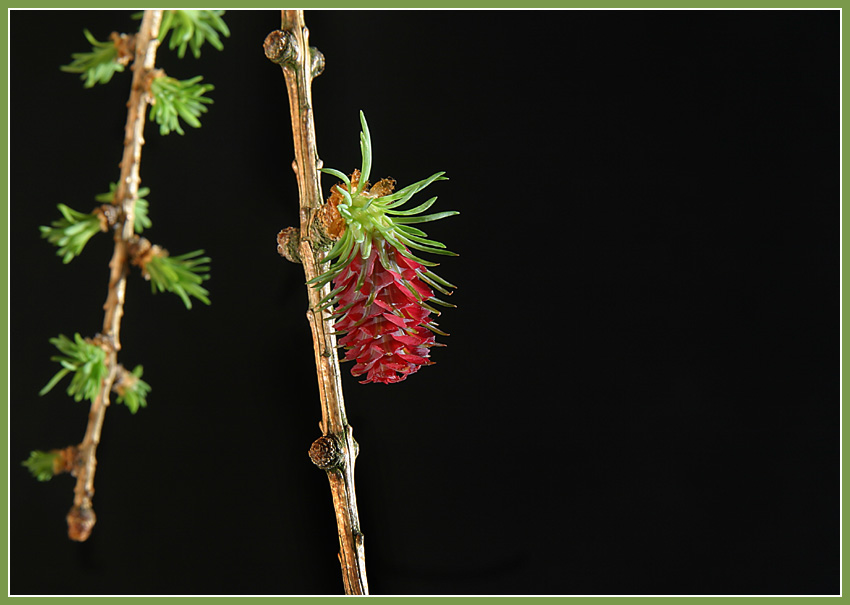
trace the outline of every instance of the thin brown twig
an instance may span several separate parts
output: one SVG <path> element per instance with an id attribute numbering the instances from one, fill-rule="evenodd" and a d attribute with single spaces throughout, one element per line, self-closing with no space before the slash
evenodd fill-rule
<path id="1" fill-rule="evenodd" d="M 360 529 L 354 480 L 354 465 L 358 447 L 346 417 L 335 337 L 329 310 L 321 310 L 321 300 L 330 293 L 330 285 L 320 288 L 308 287 L 309 308 L 307 314 L 313 339 L 322 414 L 320 426 L 323 435 L 311 447 L 310 456 L 315 464 L 326 471 L 330 484 L 336 516 L 340 546 L 339 556 L 346 594 L 369 594 L 365 566 L 364 539 Z M 322 273 L 323 255 L 317 244 L 313 223 L 322 204 L 319 170 L 321 165 L 317 150 L 311 95 L 311 80 L 323 68 L 323 59 L 318 50 L 309 47 L 309 33 L 305 25 L 303 10 L 282 10 L 281 30 L 270 33 L 264 45 L 267 56 L 282 67 L 287 86 L 295 152 L 293 167 L 297 176 L 300 201 L 300 244 L 298 251 L 308 282 Z"/>
<path id="2" fill-rule="evenodd" d="M 120 178 L 114 202 L 121 210 L 122 223 L 116 226 L 114 251 L 110 264 L 110 274 L 103 326 L 98 341 L 107 353 L 108 372 L 90 409 L 86 433 L 80 445 L 73 474 L 77 477 L 73 506 L 67 516 L 69 536 L 72 540 L 84 541 L 89 537 L 96 519 L 92 506 L 96 465 L 96 450 L 99 443 L 106 409 L 110 404 L 110 393 L 118 373 L 117 352 L 121 349 L 120 328 L 126 290 L 126 278 L 129 267 L 128 246 L 134 236 L 134 215 L 140 180 L 139 169 L 148 96 L 147 86 L 148 76 L 154 68 L 162 10 L 146 10 L 135 43 L 135 58 L 132 69 L 133 77 L 129 101 Z"/>

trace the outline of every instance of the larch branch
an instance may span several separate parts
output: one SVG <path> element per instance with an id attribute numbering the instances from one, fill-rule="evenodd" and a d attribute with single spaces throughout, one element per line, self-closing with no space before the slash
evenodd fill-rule
<path id="1" fill-rule="evenodd" d="M 121 349 L 120 332 L 126 289 L 126 278 L 129 266 L 128 246 L 134 236 L 135 205 L 140 183 L 139 170 L 148 96 L 148 76 L 154 68 L 162 10 L 146 10 L 135 43 L 135 59 L 133 63 L 133 77 L 129 101 L 120 178 L 114 202 L 120 209 L 121 222 L 115 227 L 114 250 L 110 265 L 110 274 L 103 326 L 98 342 L 107 353 L 108 374 L 103 381 L 98 395 L 91 405 L 86 433 L 79 447 L 74 473 L 77 479 L 73 506 L 67 516 L 69 538 L 84 542 L 89 536 L 96 520 L 92 505 L 96 464 L 96 450 L 99 443 L 106 409 L 110 403 L 110 394 L 118 371 L 117 352 Z"/>
<path id="2" fill-rule="evenodd" d="M 315 464 L 326 471 L 330 484 L 336 516 L 340 546 L 339 556 L 346 594 L 368 594 L 363 535 L 360 530 L 354 479 L 354 465 L 358 447 L 346 418 L 337 350 L 330 311 L 321 309 L 320 301 L 329 294 L 330 285 L 320 288 L 308 287 L 309 308 L 307 314 L 313 339 L 322 414 L 321 428 L 323 435 L 311 446 L 310 455 Z M 311 81 L 323 68 L 323 58 L 319 51 L 309 46 L 309 33 L 305 25 L 303 10 L 281 10 L 281 30 L 270 33 L 264 44 L 267 57 L 282 66 L 288 93 L 295 152 L 293 167 L 297 175 L 300 203 L 300 245 L 298 252 L 308 281 L 321 274 L 324 254 L 318 246 L 313 225 L 317 211 L 322 205 L 319 171 L 321 164 L 317 151 L 311 93 Z"/>

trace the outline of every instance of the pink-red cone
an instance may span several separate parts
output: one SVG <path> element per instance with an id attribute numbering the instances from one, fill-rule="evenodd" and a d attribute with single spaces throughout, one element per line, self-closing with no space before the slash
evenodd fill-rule
<path id="1" fill-rule="evenodd" d="M 357 253 L 351 262 L 333 281 L 334 290 L 344 286 L 336 305 L 338 309 L 335 330 L 347 333 L 338 342 L 347 349 L 344 361 L 356 361 L 351 373 L 355 376 L 367 375 L 363 383 L 376 382 L 388 384 L 402 381 L 425 365 L 430 365 L 429 348 L 437 344 L 434 335 L 429 328 L 431 311 L 423 306 L 433 295 L 433 291 L 419 279 L 417 272 L 423 269 L 422 265 L 405 257 L 383 239 L 376 239 L 373 243 L 370 256 L 365 260 Z M 390 267 L 384 267 L 381 256 L 388 260 Z M 383 255 L 378 252 L 383 247 Z"/>

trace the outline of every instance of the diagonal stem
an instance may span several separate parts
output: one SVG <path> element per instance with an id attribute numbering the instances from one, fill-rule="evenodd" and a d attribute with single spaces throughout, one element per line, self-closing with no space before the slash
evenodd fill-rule
<path id="1" fill-rule="evenodd" d="M 154 68 L 162 10 L 146 10 L 136 39 L 131 92 L 129 101 L 120 178 L 114 204 L 121 208 L 122 223 L 116 225 L 114 250 L 110 265 L 110 273 L 103 328 L 98 340 L 107 353 L 107 366 L 109 370 L 101 385 L 100 391 L 91 406 L 85 436 L 79 447 L 73 473 L 77 478 L 73 505 L 67 516 L 69 536 L 72 540 L 84 541 L 89 537 L 96 520 L 92 505 L 96 464 L 96 450 L 99 443 L 106 409 L 110 403 L 110 393 L 118 372 L 117 353 L 121 347 L 119 335 L 125 296 L 128 267 L 128 245 L 134 234 L 134 213 L 140 180 L 139 173 L 146 110 L 148 102 L 147 87 L 148 76 Z"/>
<path id="2" fill-rule="evenodd" d="M 354 466 L 357 449 L 345 411 L 335 337 L 329 310 L 322 311 L 320 302 L 329 292 L 330 286 L 326 285 L 321 289 L 308 287 L 309 308 L 307 314 L 312 331 L 322 413 L 321 429 L 323 436 L 316 441 L 310 451 L 311 459 L 328 474 L 336 516 L 340 546 L 339 556 L 346 594 L 368 594 L 363 536 L 360 530 L 354 479 Z M 311 95 L 311 79 L 321 71 L 322 58 L 318 51 L 309 47 L 309 33 L 304 23 L 304 15 L 302 10 L 282 10 L 281 31 L 271 32 L 264 45 L 267 56 L 282 67 L 288 92 L 295 151 L 294 169 L 297 175 L 300 201 L 300 258 L 308 281 L 322 274 L 323 254 L 318 248 L 312 228 L 315 213 L 322 205 L 319 172 L 321 165 L 317 151 Z"/>

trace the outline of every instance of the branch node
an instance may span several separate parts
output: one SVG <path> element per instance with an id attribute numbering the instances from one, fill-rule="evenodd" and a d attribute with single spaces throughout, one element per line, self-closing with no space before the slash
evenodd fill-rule
<path id="1" fill-rule="evenodd" d="M 329 434 L 321 437 L 314 441 L 308 453 L 311 460 L 315 465 L 321 469 L 326 471 L 339 468 L 344 461 L 344 455 L 338 441 L 334 436 Z"/>
<path id="2" fill-rule="evenodd" d="M 122 365 L 118 364 L 116 367 L 116 378 L 112 386 L 112 392 L 120 396 L 124 396 L 129 391 L 137 384 L 140 379 Z"/>
<path id="3" fill-rule="evenodd" d="M 139 267 L 143 270 L 152 257 L 163 252 L 161 247 L 152 244 L 146 237 L 135 236 L 127 243 L 127 252 L 133 265 Z"/>
<path id="4" fill-rule="evenodd" d="M 295 64 L 298 60 L 298 44 L 296 38 L 292 33 L 287 31 L 276 30 L 268 34 L 263 44 L 265 54 L 268 59 L 281 66 Z"/>
<path id="5" fill-rule="evenodd" d="M 97 333 L 94 337 L 85 339 L 86 341 L 98 346 L 108 354 L 119 349 L 116 346 L 114 335 L 110 334 Z"/>
<path id="6" fill-rule="evenodd" d="M 147 73 L 142 82 L 142 88 L 145 92 L 148 104 L 153 105 L 157 102 L 151 91 L 151 86 L 154 80 L 166 76 L 166 72 L 162 69 L 154 69 Z"/>
<path id="7" fill-rule="evenodd" d="M 116 62 L 124 66 L 128 65 L 135 56 L 135 47 L 136 35 L 129 35 L 125 33 L 119 33 L 113 31 L 110 35 L 110 39 L 113 43 L 117 52 Z"/>
<path id="8" fill-rule="evenodd" d="M 112 204 L 104 204 L 94 210 L 93 212 L 98 218 L 101 232 L 108 232 L 110 228 L 114 228 L 120 217 L 120 209 Z"/>
<path id="9" fill-rule="evenodd" d="M 76 468 L 79 454 L 77 446 L 73 445 L 57 451 L 58 455 L 54 461 L 53 470 L 54 468 L 54 474 L 67 473 L 74 475 Z"/>

